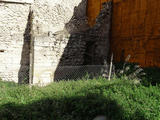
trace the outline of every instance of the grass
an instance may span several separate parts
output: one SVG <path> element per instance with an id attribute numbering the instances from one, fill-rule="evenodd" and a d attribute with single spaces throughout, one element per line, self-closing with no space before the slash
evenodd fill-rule
<path id="1" fill-rule="evenodd" d="M 0 119 L 3 120 L 91 120 L 98 115 L 106 115 L 109 120 L 160 120 L 160 87 L 157 85 L 154 86 L 150 85 L 146 86 L 139 84 L 135 84 L 131 81 L 127 80 L 123 77 L 121 78 L 115 78 L 110 82 L 103 78 L 74 81 L 63 81 L 56 83 L 50 85 L 42 88 L 34 87 L 31 90 L 28 86 L 22 85 L 21 86 L 14 83 L 6 82 L 0 82 Z"/>

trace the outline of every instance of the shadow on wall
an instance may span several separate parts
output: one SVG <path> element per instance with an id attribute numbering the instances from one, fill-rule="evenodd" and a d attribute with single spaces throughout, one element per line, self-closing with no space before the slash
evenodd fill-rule
<path id="1" fill-rule="evenodd" d="M 29 12 L 28 18 L 27 22 L 28 20 L 25 31 L 24 36 L 23 46 L 21 55 L 20 68 L 18 74 L 18 83 L 23 84 L 29 83 L 29 71 L 30 67 L 29 69 L 30 65 L 30 42 L 31 38 L 30 31 L 31 33 L 31 28 L 32 20 L 31 22 L 32 16 L 33 13 L 31 12 Z"/>
<path id="2" fill-rule="evenodd" d="M 54 34 L 56 38 L 57 39 L 66 42 L 67 44 L 62 55 L 59 63 L 55 73 L 54 78 L 55 81 L 65 79 L 71 79 L 73 74 L 75 77 L 75 74 L 80 74 L 84 69 L 83 70 L 78 67 L 74 67 L 76 66 L 89 65 L 104 65 L 104 61 L 108 61 L 107 60 L 109 49 L 109 34 L 110 30 L 111 14 L 112 3 L 111 2 L 107 2 L 103 4 L 103 8 L 97 18 L 96 23 L 92 28 L 89 27 L 87 18 L 86 14 L 87 6 L 87 0 L 82 0 L 82 2 L 76 7 L 75 7 L 73 16 L 70 21 L 66 24 L 64 30 L 62 31 L 57 32 Z"/>

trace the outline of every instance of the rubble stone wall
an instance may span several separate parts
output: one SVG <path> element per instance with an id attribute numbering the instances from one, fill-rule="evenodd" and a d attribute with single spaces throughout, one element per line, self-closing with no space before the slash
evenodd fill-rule
<path id="1" fill-rule="evenodd" d="M 53 0 L 55 1 L 47 0 L 35 0 L 33 4 L 26 4 L 6 3 L 0 2 L 0 16 L 2 16 L 0 20 L 0 77 L 4 80 L 10 81 L 21 82 L 29 79 L 29 70 L 31 62 L 30 54 L 31 50 L 31 47 L 33 47 L 33 56 L 34 60 L 33 73 L 33 84 L 39 84 L 43 85 L 52 82 L 57 77 L 54 73 L 63 72 L 58 70 L 63 66 L 78 66 L 88 64 L 86 61 L 86 51 L 90 54 L 91 49 L 87 50 L 87 45 L 90 41 L 94 43 L 95 49 L 93 52 L 94 56 L 87 58 L 91 61 L 95 59 L 92 64 L 104 64 L 102 62 L 107 55 L 107 51 L 105 54 L 101 48 L 108 51 L 108 40 L 110 20 L 110 12 L 108 13 L 110 10 L 110 6 L 106 5 L 108 7 L 101 12 L 101 15 L 97 19 L 96 25 L 92 28 L 89 27 L 86 15 L 87 0 Z M 31 38 L 30 33 L 32 30 L 32 35 L 34 42 L 34 48 L 31 44 Z M 96 38 L 90 35 L 95 33 Z M 30 21 L 30 17 L 33 17 L 32 21 Z M 31 11 L 33 11 L 33 15 L 31 16 Z M 103 35 L 105 39 L 101 39 Z M 95 57 L 98 55 L 97 60 Z M 31 25 L 33 26 L 31 31 Z M 106 30 L 102 31 L 107 27 Z M 104 21 L 101 20 L 104 19 Z"/>
<path id="2" fill-rule="evenodd" d="M 38 66 L 43 65 L 42 67 L 48 66 L 49 64 L 56 67 L 57 66 L 65 48 L 67 46 L 69 38 L 65 37 L 65 40 L 60 37 L 64 37 L 63 31 L 66 31 L 67 34 L 70 35 L 72 31 L 80 31 L 80 29 L 76 27 L 79 26 L 75 18 L 73 17 L 77 16 L 82 19 L 83 16 L 83 24 L 86 24 L 81 28 L 85 29 L 85 25 L 87 28 L 85 17 L 86 4 L 85 0 L 56 0 L 52 1 L 48 0 L 35 0 L 34 4 L 27 4 L 11 3 L 10 1 L 0 2 L 0 46 L 0 76 L 3 80 L 19 82 L 23 79 L 28 79 L 30 59 L 29 53 L 30 53 L 30 29 L 28 25 L 30 21 L 29 20 L 30 9 L 33 10 L 33 28 L 36 46 L 34 51 L 38 50 L 35 55 L 35 59 L 34 64 Z M 48 35 L 49 33 L 52 34 L 50 38 Z M 52 37 L 54 33 L 55 37 Z"/>

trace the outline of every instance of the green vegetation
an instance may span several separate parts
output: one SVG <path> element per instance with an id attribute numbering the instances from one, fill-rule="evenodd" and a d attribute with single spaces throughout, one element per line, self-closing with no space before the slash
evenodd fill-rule
<path id="1" fill-rule="evenodd" d="M 120 78 L 115 78 L 110 82 L 103 78 L 74 81 L 63 81 L 56 83 L 54 83 L 46 87 L 41 88 L 39 87 L 34 87 L 33 86 L 31 90 L 28 86 L 22 85 L 18 85 L 14 83 L 6 82 L 0 82 L 0 119 L 3 120 L 91 120 L 98 115 L 106 115 L 109 120 L 160 120 L 160 87 L 157 85 L 154 86 L 150 85 L 146 86 L 139 84 L 134 84 L 133 81 L 128 80 L 125 76 Z"/>
<path id="2" fill-rule="evenodd" d="M 155 86 L 155 85 L 160 84 L 160 68 L 145 68 L 144 71 L 146 74 L 146 76 L 142 78 L 142 84 L 146 86 L 149 86 L 151 84 Z"/>

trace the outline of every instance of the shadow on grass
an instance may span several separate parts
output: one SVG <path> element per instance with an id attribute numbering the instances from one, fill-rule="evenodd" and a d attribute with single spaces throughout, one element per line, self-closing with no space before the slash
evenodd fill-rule
<path id="1" fill-rule="evenodd" d="M 146 74 L 144 78 L 142 79 L 142 83 L 145 85 L 151 85 L 149 84 L 154 85 L 160 84 L 160 68 L 145 68 L 144 71 Z"/>
<path id="2" fill-rule="evenodd" d="M 9 103 L 0 107 L 0 117 L 5 120 L 31 120 L 62 120 L 66 119 L 71 120 L 91 120 L 98 115 L 107 115 L 109 119 L 116 118 L 121 118 L 121 113 L 122 111 L 120 105 L 119 107 L 115 101 L 108 100 L 102 97 L 92 94 L 91 94 L 84 97 L 80 96 L 78 98 L 78 96 L 70 98 L 63 98 L 59 100 L 49 98 L 34 102 L 34 103 L 27 105 L 18 105 L 11 103 Z M 114 117 L 113 114 L 116 113 L 116 114 Z M 99 99 L 97 100 L 94 99 Z"/>
<path id="3" fill-rule="evenodd" d="M 1 120 L 94 120 L 92 119 L 99 115 L 103 115 L 107 116 L 107 120 L 128 120 L 132 120 L 132 117 L 137 118 L 139 119 L 133 119 L 136 120 L 148 120 L 146 119 L 145 119 L 144 115 L 137 111 L 134 115 L 128 115 L 127 119 L 126 118 L 123 106 L 119 105 L 116 101 L 117 100 L 110 99 L 108 95 L 108 97 L 103 95 L 103 89 L 107 90 L 110 85 L 103 85 L 101 86 L 95 86 L 86 90 L 79 91 L 75 96 L 67 96 L 56 98 L 45 98 L 38 101 L 36 101 L 30 104 L 24 105 L 20 104 L 8 103 L 1 106 L 0 107 L 0 116 Z M 100 91 L 97 93 L 96 89 Z M 134 117 L 137 116 L 139 117 Z"/>

